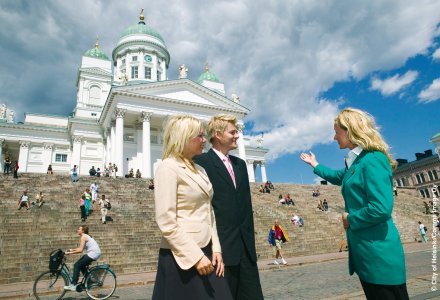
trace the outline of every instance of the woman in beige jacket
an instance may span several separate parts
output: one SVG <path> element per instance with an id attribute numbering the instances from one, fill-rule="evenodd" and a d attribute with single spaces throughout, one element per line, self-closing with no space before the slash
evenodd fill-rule
<path id="1" fill-rule="evenodd" d="M 155 175 L 155 203 L 156 221 L 162 234 L 157 274 L 152 299 L 232 299 L 227 283 L 224 277 L 224 265 L 222 261 L 221 249 L 217 233 L 215 217 L 211 203 L 213 192 L 211 184 L 203 168 L 193 162 L 191 158 L 202 153 L 206 141 L 203 124 L 198 120 L 190 116 L 174 116 L 169 119 L 164 131 L 163 160 L 157 169 Z"/>

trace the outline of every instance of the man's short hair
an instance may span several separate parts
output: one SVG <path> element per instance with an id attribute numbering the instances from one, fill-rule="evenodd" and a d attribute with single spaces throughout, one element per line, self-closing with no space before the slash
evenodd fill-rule
<path id="1" fill-rule="evenodd" d="M 216 132 L 218 131 L 223 133 L 226 130 L 228 123 L 232 123 L 232 124 L 236 125 L 237 121 L 237 119 L 235 116 L 226 114 L 219 114 L 213 117 L 212 117 L 208 124 L 208 131 L 207 133 L 209 141 L 212 143 L 213 140 Z"/>

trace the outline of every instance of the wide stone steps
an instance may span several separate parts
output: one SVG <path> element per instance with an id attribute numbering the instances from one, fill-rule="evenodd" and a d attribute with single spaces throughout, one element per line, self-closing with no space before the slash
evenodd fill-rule
<path id="1" fill-rule="evenodd" d="M 82 224 L 80 220 L 79 201 L 82 192 L 96 179 L 100 186 L 100 192 L 110 199 L 112 207 L 108 214 L 113 220 L 101 225 L 99 207 L 95 205 L 95 209 L 86 222 L 90 226 L 91 234 L 100 244 L 103 254 L 99 262 L 108 262 L 117 273 L 135 273 L 155 270 L 161 236 L 154 219 L 154 193 L 148 189 L 148 180 L 140 179 L 81 177 L 78 183 L 71 183 L 69 176 L 58 175 L 22 174 L 18 180 L 0 175 L 0 284 L 34 280 L 37 275 L 48 268 L 48 254 L 55 249 L 67 249 L 77 246 L 78 240 L 76 229 Z M 345 234 L 340 218 L 345 206 L 338 187 L 328 186 L 277 184 L 271 194 L 262 194 L 258 192 L 259 184 L 251 184 L 254 215 L 256 247 L 259 259 L 273 258 L 273 251 L 268 245 L 267 239 L 268 231 L 275 219 L 279 219 L 290 237 L 290 241 L 284 245 L 283 253 L 286 257 L 335 252 L 339 250 L 339 241 Z M 419 237 L 417 220 L 429 224 L 432 218 L 423 214 L 423 201 L 411 190 L 401 190 L 396 198 L 393 216 L 403 241 L 411 241 Z M 34 201 L 37 192 L 43 191 L 46 203 L 40 208 L 34 207 L 29 210 L 17 210 L 17 202 L 24 188 L 29 190 L 30 200 Z M 295 206 L 279 205 L 277 195 L 288 193 L 295 202 Z M 295 213 L 303 218 L 306 224 L 302 227 L 297 227 L 291 224 L 290 220 Z M 323 212 L 316 208 L 319 199 L 329 201 L 329 211 Z M 68 264 L 71 268 L 79 255 L 68 257 Z M 320 197 L 312 197 L 312 191 L 318 187 L 321 193 Z"/>

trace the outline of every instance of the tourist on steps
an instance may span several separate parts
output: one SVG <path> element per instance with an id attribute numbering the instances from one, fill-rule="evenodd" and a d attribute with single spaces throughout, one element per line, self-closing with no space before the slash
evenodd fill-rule
<path id="1" fill-rule="evenodd" d="M 274 224 L 269 231 L 268 240 L 270 246 L 274 248 L 275 253 L 275 257 L 274 264 L 277 265 L 281 264 L 286 265 L 287 263 L 283 257 L 281 252 L 283 243 L 287 242 L 289 239 L 286 232 L 285 231 L 279 223 L 279 219 L 276 219 L 274 223 Z M 278 259 L 282 259 L 279 262 Z"/>

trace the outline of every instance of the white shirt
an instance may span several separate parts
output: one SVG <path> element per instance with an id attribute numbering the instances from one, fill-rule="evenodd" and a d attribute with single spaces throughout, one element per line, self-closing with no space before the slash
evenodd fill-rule
<path id="1" fill-rule="evenodd" d="M 419 227 L 421 234 L 426 234 L 425 230 L 424 229 L 425 225 L 424 227 L 424 224 L 420 224 Z"/>
<path id="2" fill-rule="evenodd" d="M 90 190 L 93 192 L 97 192 L 98 190 L 98 186 L 94 183 L 92 183 L 90 187 Z"/>
<path id="3" fill-rule="evenodd" d="M 101 251 L 99 246 L 97 242 L 91 237 L 87 234 L 85 234 L 86 238 L 86 242 L 85 245 L 87 256 L 89 256 L 91 259 L 96 260 L 101 256 Z"/>
<path id="4" fill-rule="evenodd" d="M 224 155 L 223 153 L 219 151 L 214 148 L 211 149 L 219 156 L 219 157 L 224 163 L 227 169 L 228 171 L 229 169 L 233 170 L 233 168 L 231 162 L 231 161 L 228 155 Z M 227 167 L 226 165 L 227 163 L 228 165 Z"/>
<path id="5" fill-rule="evenodd" d="M 358 146 L 353 149 L 349 151 L 345 159 L 347 167 L 347 168 L 351 168 L 350 167 L 355 160 L 360 154 L 363 150 L 360 146 Z"/>

